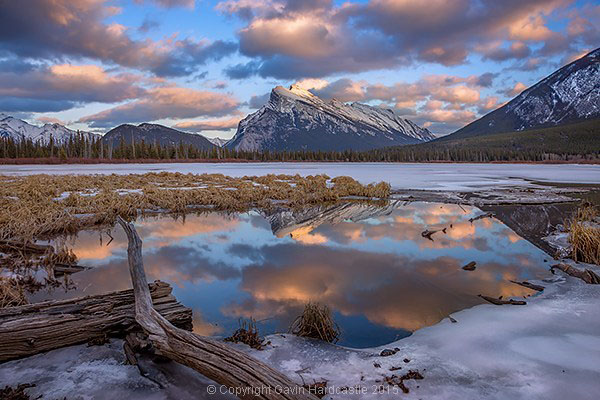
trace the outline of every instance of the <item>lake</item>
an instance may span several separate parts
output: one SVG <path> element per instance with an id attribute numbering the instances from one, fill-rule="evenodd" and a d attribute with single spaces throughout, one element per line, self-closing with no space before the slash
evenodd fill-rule
<path id="1" fill-rule="evenodd" d="M 177 219 L 163 215 L 138 220 L 135 225 L 144 243 L 144 262 L 149 281 L 158 279 L 171 283 L 177 300 L 194 310 L 194 331 L 207 335 L 228 336 L 237 328 L 239 319 L 255 318 L 261 335 L 285 331 L 309 300 L 329 305 L 342 332 L 339 344 L 359 348 L 382 345 L 411 334 L 414 330 L 434 324 L 454 312 L 482 303 L 479 294 L 497 297 L 528 296 L 534 292 L 509 281 L 550 277 L 546 254 L 494 218 L 470 219 L 484 213 L 475 207 L 433 203 L 386 202 L 377 204 L 350 202 L 295 211 L 230 213 L 206 212 Z M 92 230 L 62 240 L 79 256 L 79 264 L 94 268 L 70 276 L 74 287 L 67 291 L 62 288 L 41 291 L 31 296 L 34 301 L 103 293 L 131 287 L 126 258 L 126 236 L 117 226 L 112 232 Z M 477 263 L 476 271 L 465 271 L 460 267 L 472 261 Z M 429 240 L 420 234 L 427 229 L 438 230 Z"/>
<path id="2" fill-rule="evenodd" d="M 364 184 L 381 181 L 389 182 L 393 189 L 415 189 L 472 191 L 487 188 L 507 186 L 528 186 L 534 181 L 591 184 L 600 184 L 600 165 L 582 164 L 490 164 L 454 163 L 341 163 L 337 162 L 319 163 L 307 162 L 303 163 L 293 162 L 279 163 L 175 163 L 137 164 L 17 165 L 0 165 L 0 174 L 9 175 L 58 174 L 122 174 L 156 172 L 162 171 L 200 174 L 205 173 L 219 173 L 235 177 L 272 174 L 307 175 L 326 174 L 332 177 L 345 175 L 350 176 Z"/>

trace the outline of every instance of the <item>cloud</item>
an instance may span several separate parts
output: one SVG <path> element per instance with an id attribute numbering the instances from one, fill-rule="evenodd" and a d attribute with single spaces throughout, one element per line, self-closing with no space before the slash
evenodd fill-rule
<path id="1" fill-rule="evenodd" d="M 238 46 L 233 42 L 185 39 L 179 39 L 176 34 L 160 41 L 132 39 L 128 33 L 130 28 L 116 23 L 107 24 L 103 22 L 105 18 L 115 13 L 115 7 L 107 6 L 104 0 L 31 0 L 25 8 L 19 2 L 11 1 L 0 3 L 0 12 L 3 16 L 3 23 L 0 27 L 0 49 L 20 57 L 47 60 L 64 60 L 68 57 L 89 58 L 128 67 L 149 71 L 162 76 L 183 76 L 194 72 L 198 66 L 213 60 L 218 60 L 236 51 Z M 186 2 L 162 1 L 164 5 L 190 3 Z"/>
<path id="2" fill-rule="evenodd" d="M 160 22 L 157 21 L 146 17 L 143 21 L 141 25 L 137 28 L 137 31 L 141 33 L 147 33 L 150 31 L 154 30 L 160 26 Z"/>
<path id="3" fill-rule="evenodd" d="M 270 97 L 270 93 L 264 93 L 266 94 L 258 95 L 253 95 L 250 99 L 248 103 L 248 106 L 252 109 L 257 109 L 261 107 L 266 104 Z"/>
<path id="4" fill-rule="evenodd" d="M 209 116 L 221 116 L 229 114 L 238 108 L 239 104 L 237 100 L 229 95 L 174 86 L 165 86 L 148 89 L 143 96 L 131 102 L 111 108 L 101 112 L 81 118 L 79 122 L 89 123 L 93 127 L 109 127 L 123 123 L 144 122 L 167 118 L 171 119 L 190 118 Z"/>
<path id="5" fill-rule="evenodd" d="M 530 48 L 525 43 L 521 42 L 513 42 L 508 46 L 504 46 L 500 43 L 493 44 L 489 47 L 480 49 L 483 55 L 483 59 L 488 59 L 496 61 L 503 61 L 511 59 L 522 59 L 526 58 L 530 56 L 532 52 Z"/>
<path id="6" fill-rule="evenodd" d="M 175 124 L 175 128 L 184 130 L 197 132 L 206 131 L 228 131 L 237 128 L 239 121 L 243 118 L 240 116 L 236 116 L 231 118 L 223 119 L 212 120 L 198 121 L 186 121 Z"/>
<path id="7" fill-rule="evenodd" d="M 151 0 L 146 2 L 152 2 L 164 8 L 179 7 L 194 8 L 195 4 L 195 0 Z M 145 0 L 135 0 L 135 2 L 139 4 L 143 4 Z"/>
<path id="8" fill-rule="evenodd" d="M 238 33 L 241 53 L 253 60 L 228 68 L 228 77 L 240 79 L 255 75 L 285 79 L 316 78 L 338 73 L 346 73 L 398 67 L 420 61 L 437 63 L 448 66 L 465 64 L 472 53 L 493 60 L 522 59 L 532 54 L 531 44 L 551 45 L 556 39 L 559 31 L 565 26 L 550 27 L 549 21 L 564 17 L 564 12 L 571 4 L 572 0 L 508 0 L 500 2 L 489 0 L 431 0 L 426 7 L 417 2 L 390 0 L 371 0 L 365 3 L 346 2 L 338 5 L 331 1 L 266 0 L 254 2 L 246 0 L 227 0 L 219 3 L 215 8 L 225 14 L 238 16 L 247 23 Z M 572 24 L 569 48 L 575 46 L 577 41 L 595 29 L 594 24 L 578 20 Z"/>
<path id="9" fill-rule="evenodd" d="M 42 123 L 47 124 L 55 124 L 66 125 L 66 122 L 63 121 L 57 118 L 45 116 L 39 116 L 41 117 L 37 117 L 36 120 Z"/>
<path id="10" fill-rule="evenodd" d="M 143 94 L 146 90 L 139 86 L 141 78 L 137 75 L 125 73 L 109 73 L 101 67 L 94 65 L 75 65 L 69 64 L 41 65 L 8 59 L 0 62 L 0 107 L 6 111 L 14 110 L 39 112 L 50 111 L 62 111 L 84 103 L 95 102 L 112 103 L 135 98 Z"/>
<path id="11" fill-rule="evenodd" d="M 504 94 L 509 97 L 514 97 L 524 91 L 527 87 L 525 84 L 521 82 L 517 82 L 513 87 L 504 91 Z"/>
<path id="12" fill-rule="evenodd" d="M 492 73 L 487 73 L 480 75 L 471 75 L 464 77 L 446 74 L 426 75 L 417 81 L 409 83 L 405 82 L 399 82 L 388 85 L 363 81 L 355 81 L 345 78 L 330 82 L 323 80 L 304 81 L 318 87 L 309 89 L 315 94 L 325 99 L 335 98 L 341 101 L 348 102 L 356 101 L 360 102 L 379 103 L 386 107 L 393 106 L 398 114 L 426 127 L 431 127 L 439 133 L 448 133 L 471 122 L 479 116 L 492 110 L 498 103 L 498 98 L 494 97 L 481 98 L 481 89 L 490 87 L 498 74 Z"/>

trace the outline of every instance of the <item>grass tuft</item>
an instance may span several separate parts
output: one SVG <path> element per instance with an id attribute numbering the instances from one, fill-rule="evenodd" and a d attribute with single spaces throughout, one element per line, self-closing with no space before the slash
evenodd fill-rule
<path id="1" fill-rule="evenodd" d="M 580 207 L 577 211 L 568 224 L 570 233 L 569 237 L 569 241 L 571 245 L 571 257 L 574 261 L 578 261 L 600 265 L 600 224 L 598 221 L 598 208 L 591 204 L 587 203 Z"/>
<path id="2" fill-rule="evenodd" d="M 248 321 L 240 319 L 239 324 L 239 328 L 234 332 L 232 336 L 225 338 L 224 341 L 228 342 L 239 343 L 243 343 L 253 348 L 258 350 L 262 350 L 264 346 L 264 340 L 260 336 L 256 325 L 256 321 L 252 318 Z"/>
<path id="3" fill-rule="evenodd" d="M 340 330 L 338 325 L 336 324 L 328 307 L 315 302 L 310 302 L 305 305 L 303 313 L 294 320 L 289 330 L 290 333 L 298 336 L 319 339 L 330 343 L 334 343 L 338 341 L 340 336 Z"/>

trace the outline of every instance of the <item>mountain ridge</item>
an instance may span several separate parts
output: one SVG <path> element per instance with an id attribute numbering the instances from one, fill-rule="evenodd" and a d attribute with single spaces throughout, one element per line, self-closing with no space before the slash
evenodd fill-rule
<path id="1" fill-rule="evenodd" d="M 72 137 L 78 134 L 84 135 L 88 140 L 100 138 L 100 135 L 90 132 L 72 130 L 58 123 L 47 123 L 42 126 L 33 125 L 4 113 L 0 113 L 0 138 L 11 138 L 16 141 L 31 140 L 35 143 L 40 142 L 45 144 L 49 143 L 51 137 L 57 143 L 66 143 Z"/>
<path id="2" fill-rule="evenodd" d="M 506 104 L 451 134 L 437 139 L 437 141 L 451 140 L 481 135 L 514 131 L 522 131 L 539 128 L 557 126 L 600 117 L 600 47 L 559 69 L 522 92 Z"/>
<path id="3" fill-rule="evenodd" d="M 103 141 L 118 147 L 122 137 L 125 143 L 138 142 L 143 140 L 148 144 L 153 143 L 157 143 L 163 146 L 183 144 L 192 145 L 199 149 L 210 149 L 216 146 L 207 138 L 201 135 L 184 132 L 158 124 L 146 123 L 142 123 L 136 126 L 132 124 L 122 124 L 108 131 L 103 137 Z"/>
<path id="4" fill-rule="evenodd" d="M 335 150 L 366 150 L 394 145 L 413 144 L 431 140 L 435 137 L 426 129 L 396 115 L 393 110 L 358 103 L 346 104 L 335 99 L 324 101 L 309 91 L 293 84 L 289 89 L 279 86 L 274 88 L 267 103 L 258 110 L 240 121 L 236 134 L 226 145 L 230 149 L 251 151 L 312 150 L 330 151 Z"/>

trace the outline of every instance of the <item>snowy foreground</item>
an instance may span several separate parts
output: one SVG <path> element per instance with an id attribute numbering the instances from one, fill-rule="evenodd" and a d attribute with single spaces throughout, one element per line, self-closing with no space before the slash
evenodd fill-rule
<path id="1" fill-rule="evenodd" d="M 72 165 L 0 165 L 0 174 L 6 175 L 57 174 L 121 174 L 155 172 L 162 171 L 188 173 L 220 173 L 235 177 L 247 175 L 286 174 L 299 174 L 303 176 L 319 174 L 326 174 L 332 177 L 344 175 L 351 176 L 362 183 L 388 181 L 394 189 L 412 189 L 469 191 L 502 186 L 530 186 L 532 181 L 586 184 L 600 184 L 600 165 L 560 164 L 545 165 L 525 164 L 449 164 L 443 163 L 427 164 L 423 163 L 411 164 L 389 163 L 211 163 L 165 163 L 163 164 L 114 164 Z"/>
<path id="2" fill-rule="evenodd" d="M 324 397 L 330 399 L 380 399 L 389 398 L 440 399 L 597 399 L 600 392 L 600 286 L 587 284 L 558 272 L 551 280 L 533 282 L 547 286 L 542 294 L 528 298 L 526 306 L 507 306 L 481 305 L 453 314 L 456 324 L 446 319 L 436 325 L 416 331 L 412 336 L 379 348 L 355 350 L 287 335 L 272 335 L 266 338 L 272 342 L 264 351 L 252 350 L 242 344 L 237 346 L 287 374 L 296 381 L 310 383 L 326 380 L 333 395 Z M 116 398 L 141 399 L 224 399 L 232 397 L 218 393 L 225 390 L 190 369 L 174 363 L 154 363 L 145 359 L 140 365 L 149 377 L 142 377 L 136 367 L 125 365 L 120 341 L 112 340 L 110 344 L 99 347 L 74 346 L 3 364 L 0 368 L 0 384 L 36 383 L 36 387 L 28 390 L 32 397 L 42 394 L 44 399 L 66 398 L 71 399 L 112 399 Z M 410 370 L 419 370 L 424 380 L 405 380 L 410 393 L 405 395 L 398 388 L 385 385 L 380 389 L 384 376 L 403 375 Z M 379 354 L 385 349 L 399 348 L 396 354 L 385 357 Z M 216 395 L 210 395 L 208 390 L 216 390 Z M 599 272 L 599 267 L 586 266 Z M 402 369 L 390 371 L 393 366 Z M 347 394 L 354 391 L 362 394 Z"/>

